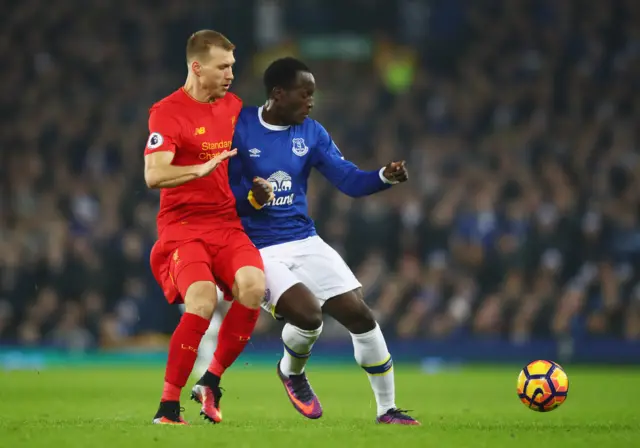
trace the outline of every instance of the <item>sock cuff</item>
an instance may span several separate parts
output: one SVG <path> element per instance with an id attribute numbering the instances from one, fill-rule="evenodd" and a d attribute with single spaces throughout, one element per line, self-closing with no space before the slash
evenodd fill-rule
<path id="1" fill-rule="evenodd" d="M 381 334 L 381 330 L 377 322 L 376 321 L 376 326 L 371 330 L 367 332 L 359 334 L 351 333 L 350 333 L 352 338 L 361 341 L 366 341 L 374 338 Z"/>
<path id="2" fill-rule="evenodd" d="M 290 324 L 286 324 L 283 330 L 283 345 L 285 349 L 292 357 L 301 359 L 304 358 L 308 358 L 311 354 L 310 348 L 318 338 L 322 331 L 323 325 L 321 322 L 321 326 L 313 330 L 304 330 Z M 296 334 L 298 338 L 302 338 L 304 341 L 299 341 L 295 344 L 296 348 L 299 344 L 304 347 L 305 352 L 299 353 L 300 349 L 295 350 L 284 341 L 290 339 L 284 336 L 288 332 L 292 332 Z"/>
<path id="3" fill-rule="evenodd" d="M 292 325 L 291 326 L 298 334 L 306 338 L 311 338 L 316 337 L 316 338 L 321 334 L 323 327 L 323 323 L 321 323 L 321 325 L 317 328 L 313 330 L 304 330 Z"/>
<path id="4" fill-rule="evenodd" d="M 204 335 L 208 329 L 211 321 L 195 314 L 186 312 L 183 315 L 181 319 L 187 326 L 192 327 L 196 331 Z"/>
<path id="5" fill-rule="evenodd" d="M 393 366 L 393 361 L 390 353 L 385 360 L 378 363 L 363 365 L 360 366 L 369 374 L 372 375 L 383 375 L 387 373 L 392 370 Z"/>

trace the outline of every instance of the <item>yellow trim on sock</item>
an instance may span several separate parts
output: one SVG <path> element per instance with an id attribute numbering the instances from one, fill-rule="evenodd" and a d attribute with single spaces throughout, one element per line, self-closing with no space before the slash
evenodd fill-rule
<path id="1" fill-rule="evenodd" d="M 381 366 L 387 363 L 391 359 L 391 355 L 390 355 L 383 361 L 378 363 L 370 364 L 362 364 L 361 367 L 365 368 L 376 367 Z"/>

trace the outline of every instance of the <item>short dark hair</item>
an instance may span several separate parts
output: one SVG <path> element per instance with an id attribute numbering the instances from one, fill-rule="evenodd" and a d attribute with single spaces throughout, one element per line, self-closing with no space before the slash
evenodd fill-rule
<path id="1" fill-rule="evenodd" d="M 191 35 L 187 41 L 186 50 L 186 58 L 188 62 L 195 58 L 207 57 L 211 47 L 217 47 L 227 51 L 232 51 L 235 49 L 235 45 L 221 33 L 213 30 L 200 30 Z"/>
<path id="2" fill-rule="evenodd" d="M 310 72 L 309 67 L 301 61 L 292 57 L 287 57 L 278 59 L 271 63 L 265 71 L 263 77 L 264 86 L 268 98 L 272 92 L 277 86 L 286 89 L 291 88 L 295 81 L 298 72 Z"/>

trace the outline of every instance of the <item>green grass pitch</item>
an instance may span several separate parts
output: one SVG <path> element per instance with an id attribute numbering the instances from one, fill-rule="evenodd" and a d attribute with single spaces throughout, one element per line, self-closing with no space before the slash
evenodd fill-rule
<path id="1" fill-rule="evenodd" d="M 420 427 L 383 426 L 374 424 L 375 408 L 366 375 L 356 366 L 310 367 L 309 378 L 323 405 L 325 413 L 318 421 L 307 420 L 296 413 L 288 401 L 273 368 L 242 366 L 229 371 L 223 381 L 226 391 L 222 401 L 224 421 L 218 425 L 207 424 L 198 417 L 198 407 L 183 394 L 184 417 L 193 425 L 189 427 L 154 426 L 150 423 L 157 406 L 163 375 L 163 368 L 52 369 L 39 372 L 0 372 L 0 447 L 96 448 L 101 447 L 206 447 L 211 448 L 234 447 L 364 447 L 406 448 L 411 447 L 589 447 L 632 447 L 640 443 L 640 369 L 567 367 L 570 384 L 568 401 L 552 413 L 541 414 L 526 409 L 517 398 L 515 388 L 519 367 L 465 367 L 461 370 L 428 375 L 411 366 L 396 365 L 397 400 L 399 406 L 413 410 L 412 414 L 424 424 Z"/>

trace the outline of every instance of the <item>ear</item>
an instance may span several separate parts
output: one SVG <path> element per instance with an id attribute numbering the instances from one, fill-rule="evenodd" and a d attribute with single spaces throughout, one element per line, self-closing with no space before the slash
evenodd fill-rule
<path id="1" fill-rule="evenodd" d="M 272 99 L 276 101 L 280 100 L 283 97 L 284 93 L 285 93 L 283 88 L 281 87 L 276 87 L 272 90 L 271 97 Z"/>
<path id="2" fill-rule="evenodd" d="M 193 61 L 191 64 L 191 69 L 194 74 L 199 77 L 200 75 L 201 77 L 201 68 L 202 70 L 201 64 L 197 61 Z"/>

